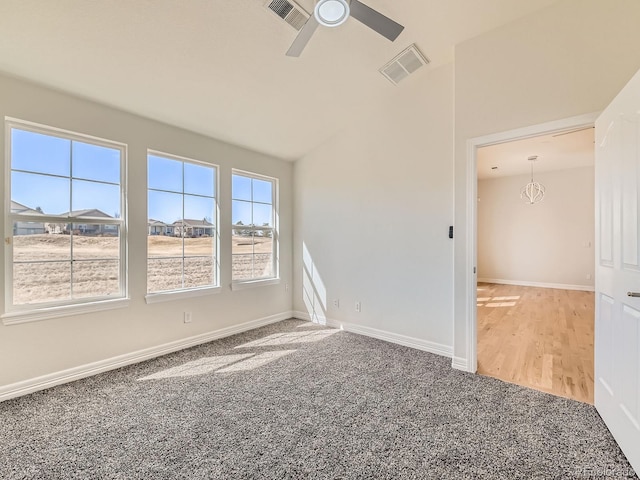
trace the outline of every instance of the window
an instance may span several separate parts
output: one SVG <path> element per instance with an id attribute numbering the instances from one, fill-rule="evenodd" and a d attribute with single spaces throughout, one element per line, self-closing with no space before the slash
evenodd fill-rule
<path id="1" fill-rule="evenodd" d="M 172 292 L 218 286 L 217 245 L 217 210 L 216 197 L 217 167 L 185 158 L 149 151 L 148 158 L 148 236 L 147 293 Z"/>
<path id="2" fill-rule="evenodd" d="M 7 239 L 6 260 L 7 278 L 10 283 L 6 291 L 7 311 L 34 310 L 52 306 L 72 305 L 126 297 L 125 261 L 126 239 L 124 175 L 125 170 L 126 147 L 121 144 L 9 119 L 7 123 L 8 155 L 8 188 L 10 192 L 10 202 L 5 211 Z"/>
<path id="3" fill-rule="evenodd" d="M 277 214 L 277 179 L 234 170 L 232 177 L 232 277 L 234 282 L 244 282 L 265 279 L 272 279 L 277 278 L 277 230 L 276 226 Z"/>

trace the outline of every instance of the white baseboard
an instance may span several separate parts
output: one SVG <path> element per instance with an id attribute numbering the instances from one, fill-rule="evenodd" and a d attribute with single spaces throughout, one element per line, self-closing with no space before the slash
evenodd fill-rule
<path id="1" fill-rule="evenodd" d="M 34 378 L 6 385 L 0 387 L 0 402 L 6 400 L 49 388 L 61 384 L 70 382 L 93 375 L 150 359 L 170 353 L 232 335 L 291 318 L 295 315 L 289 311 L 217 330 L 125 354 Z"/>
<path id="2" fill-rule="evenodd" d="M 447 357 L 453 357 L 453 347 L 442 344 L 377 329 L 370 327 L 354 324 L 326 318 L 320 318 L 316 323 L 322 324 L 350 332 L 375 338 L 397 344 Z M 311 321 L 310 315 L 305 312 L 294 311 L 293 316 L 298 319 Z"/>
<path id="3" fill-rule="evenodd" d="M 466 358 L 453 356 L 452 361 L 452 368 L 467 372 L 471 370 L 469 368 L 469 363 L 467 359 Z"/>
<path id="4" fill-rule="evenodd" d="M 593 292 L 595 290 L 594 286 L 580 285 L 534 282 L 519 280 L 494 279 L 492 278 L 477 278 L 478 282 L 499 284 L 523 286 L 569 290 L 589 291 Z"/>

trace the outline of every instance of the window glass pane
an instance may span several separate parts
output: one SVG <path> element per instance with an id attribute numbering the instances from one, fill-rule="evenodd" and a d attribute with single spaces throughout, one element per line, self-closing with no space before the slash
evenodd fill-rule
<path id="1" fill-rule="evenodd" d="M 185 222 L 191 227 L 189 236 L 200 236 L 207 235 L 211 236 L 213 233 L 213 223 L 215 203 L 212 198 L 201 197 L 186 195 L 184 197 L 184 214 Z"/>
<path id="2" fill-rule="evenodd" d="M 273 183 L 270 181 L 261 180 L 257 179 L 253 179 L 253 201 L 258 202 L 272 204 L 272 193 Z"/>
<path id="3" fill-rule="evenodd" d="M 71 264 L 68 260 L 61 262 L 13 263 L 13 304 L 31 304 L 69 299 L 71 296 Z"/>
<path id="4" fill-rule="evenodd" d="M 119 226 L 115 225 L 101 224 L 72 224 L 73 233 L 72 238 L 74 260 L 81 259 L 119 259 Z"/>
<path id="5" fill-rule="evenodd" d="M 251 201 L 251 178 L 245 176 L 233 174 L 232 177 L 232 199 L 244 200 Z"/>
<path id="6" fill-rule="evenodd" d="M 61 214 L 69 211 L 69 180 L 62 178 L 43 175 L 17 172 L 11 172 L 11 209 L 12 213 L 32 215 L 35 213 L 42 212 L 48 214 Z"/>
<path id="7" fill-rule="evenodd" d="M 120 151 L 116 149 L 74 141 L 72 144 L 72 165 L 73 177 L 120 184 Z"/>
<path id="8" fill-rule="evenodd" d="M 77 216 L 87 216 L 111 218 L 120 218 L 121 214 L 120 207 L 120 190 L 119 186 L 101 183 L 78 180 L 72 180 L 72 215 Z"/>
<path id="9" fill-rule="evenodd" d="M 147 292 L 157 292 L 181 289 L 183 284 L 182 279 L 182 271 L 183 265 L 182 258 L 175 258 L 171 259 L 148 259 Z"/>
<path id="10" fill-rule="evenodd" d="M 182 169 L 183 162 L 169 159 L 152 155 L 148 155 L 148 188 L 153 189 L 166 190 L 176 192 L 183 192 L 183 178 Z"/>
<path id="11" fill-rule="evenodd" d="M 232 260 L 232 276 L 233 280 L 247 280 L 252 278 L 253 276 L 252 264 L 253 260 L 253 255 L 247 254 L 243 254 L 239 255 L 233 255 Z"/>
<path id="12" fill-rule="evenodd" d="M 53 136 L 21 130 L 13 128 L 11 131 L 11 167 L 12 169 L 66 176 L 70 175 L 70 155 L 71 141 Z"/>
<path id="13" fill-rule="evenodd" d="M 253 205 L 253 221 L 256 226 L 273 226 L 272 215 L 273 210 L 271 205 L 255 203 Z"/>
<path id="14" fill-rule="evenodd" d="M 73 283 L 73 297 L 78 298 L 111 296 L 115 296 L 119 294 L 119 260 L 86 260 L 74 261 L 72 265 Z"/>
<path id="15" fill-rule="evenodd" d="M 184 193 L 214 197 L 214 192 L 215 179 L 214 176 L 214 168 L 184 162 Z"/>
<path id="16" fill-rule="evenodd" d="M 214 285 L 214 275 L 213 260 L 211 256 L 206 257 L 195 257 L 185 258 L 184 265 L 184 288 L 191 288 Z"/>
<path id="17" fill-rule="evenodd" d="M 252 225 L 252 211 L 250 202 L 234 200 L 232 202 L 232 221 L 233 225 Z"/>
<path id="18" fill-rule="evenodd" d="M 184 238 L 184 256 L 213 256 L 214 252 L 214 236 L 203 236 L 191 238 Z"/>
<path id="19" fill-rule="evenodd" d="M 174 234 L 174 223 L 181 220 L 183 215 L 183 196 L 180 194 L 149 190 L 148 195 L 148 212 L 149 222 L 158 221 L 168 226 L 167 231 L 168 234 Z"/>
<path id="20" fill-rule="evenodd" d="M 182 237 L 175 236 L 172 234 L 168 234 L 164 235 L 148 235 L 148 257 L 152 258 L 155 257 L 182 257 L 183 253 L 183 241 Z"/>
<path id="21" fill-rule="evenodd" d="M 71 260 L 71 244 L 69 235 L 53 234 L 44 233 L 48 227 L 48 224 L 36 222 L 18 222 L 13 222 L 13 262 L 25 261 L 46 260 L 50 261 L 57 260 Z"/>
<path id="22" fill-rule="evenodd" d="M 254 256 L 254 278 L 259 278 L 270 277 L 274 276 L 273 263 L 273 253 L 261 253 Z"/>

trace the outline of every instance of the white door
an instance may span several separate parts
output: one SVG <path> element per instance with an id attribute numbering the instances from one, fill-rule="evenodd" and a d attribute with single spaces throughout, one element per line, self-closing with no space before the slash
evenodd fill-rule
<path id="1" fill-rule="evenodd" d="M 639 71 L 596 121 L 596 306 L 595 329 L 595 406 L 636 472 L 640 474 L 640 96 L 640 73 Z"/>

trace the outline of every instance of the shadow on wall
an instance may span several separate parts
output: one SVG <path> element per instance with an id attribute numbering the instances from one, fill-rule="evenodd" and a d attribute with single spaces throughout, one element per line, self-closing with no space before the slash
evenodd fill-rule
<path id="1" fill-rule="evenodd" d="M 326 313 L 327 309 L 326 298 L 326 288 L 318 270 L 316 267 L 305 243 L 303 241 L 303 298 L 307 312 L 312 322 L 317 324 L 326 325 L 327 320 Z"/>

